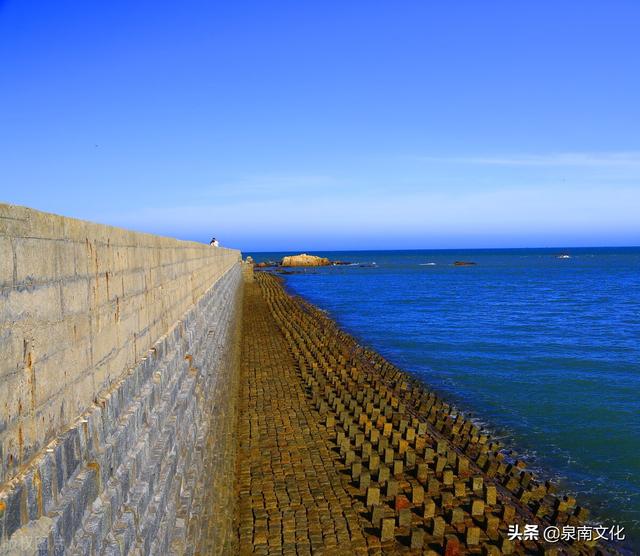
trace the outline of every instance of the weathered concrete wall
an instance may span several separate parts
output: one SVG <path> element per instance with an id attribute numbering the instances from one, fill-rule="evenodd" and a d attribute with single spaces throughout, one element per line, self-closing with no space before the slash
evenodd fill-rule
<path id="1" fill-rule="evenodd" d="M 183 539 L 193 517 L 191 489 L 202 470 L 201 450 L 212 424 L 212 406 L 220 420 L 234 422 L 235 344 L 242 277 L 239 252 L 118 229 L 38 212 L 24 208 L 0 204 L 0 551 L 34 553 L 36 545 L 46 552 L 126 554 L 136 548 L 145 553 L 166 554 L 172 544 L 177 551 L 189 550 Z M 231 478 L 220 487 L 231 490 Z"/>

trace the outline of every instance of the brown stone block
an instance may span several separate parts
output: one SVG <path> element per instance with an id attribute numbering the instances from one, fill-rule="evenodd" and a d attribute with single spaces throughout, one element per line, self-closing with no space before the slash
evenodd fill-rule
<path id="1" fill-rule="evenodd" d="M 371 507 L 380 503 L 380 489 L 377 487 L 373 487 L 369 486 L 367 490 L 367 494 L 366 503 L 367 507 Z"/>
<path id="2" fill-rule="evenodd" d="M 407 440 L 403 439 L 400 438 L 398 444 L 398 454 L 402 456 L 407 450 L 409 446 L 409 442 Z"/>
<path id="3" fill-rule="evenodd" d="M 381 541 L 384 542 L 394 540 L 395 536 L 395 518 L 390 517 L 388 518 L 383 518 L 381 522 Z"/>
<path id="4" fill-rule="evenodd" d="M 424 506 L 423 517 L 425 520 L 431 518 L 435 516 L 436 505 L 432 498 L 427 498 L 424 503 Z"/>
<path id="5" fill-rule="evenodd" d="M 405 495 L 396 495 L 394 501 L 394 508 L 396 512 L 400 511 L 401 509 L 408 508 L 412 505 L 411 504 L 408 499 Z"/>
<path id="6" fill-rule="evenodd" d="M 453 485 L 454 479 L 454 475 L 452 470 L 448 469 L 443 472 L 443 484 L 447 486 L 449 486 Z"/>
<path id="7" fill-rule="evenodd" d="M 368 466 L 371 472 L 373 472 L 377 471 L 380 465 L 380 456 L 374 453 L 370 456 L 369 460 L 369 464 Z"/>
<path id="8" fill-rule="evenodd" d="M 424 495 L 424 487 L 421 485 L 414 485 L 412 491 L 412 503 L 417 506 L 421 505 L 424 501 L 425 496 Z"/>
<path id="9" fill-rule="evenodd" d="M 380 431 L 377 429 L 371 429 L 370 437 L 370 441 L 372 445 L 376 446 L 378 444 L 380 437 Z"/>
<path id="10" fill-rule="evenodd" d="M 385 512 L 384 508 L 380 504 L 373 507 L 371 514 L 371 520 L 373 527 L 378 528 L 380 527 L 381 521 L 383 517 Z"/>
<path id="11" fill-rule="evenodd" d="M 412 449 L 408 449 L 405 453 L 405 464 L 408 469 L 414 467 L 416 462 L 416 454 L 414 450 Z"/>
<path id="12" fill-rule="evenodd" d="M 353 462 L 351 466 L 351 476 L 354 480 L 359 478 L 362 471 L 362 466 L 361 462 Z"/>
<path id="13" fill-rule="evenodd" d="M 488 505 L 492 506 L 496 504 L 497 500 L 497 491 L 495 485 L 487 485 L 485 488 L 485 500 Z"/>
<path id="14" fill-rule="evenodd" d="M 434 518 L 431 530 L 432 536 L 437 539 L 442 539 L 444 535 L 446 525 L 445 520 L 439 516 Z"/>
<path id="15" fill-rule="evenodd" d="M 404 470 L 404 465 L 402 460 L 394 460 L 393 465 L 393 474 L 394 476 L 398 476 L 402 474 Z"/>
<path id="16" fill-rule="evenodd" d="M 428 482 L 427 491 L 429 495 L 434 496 L 439 495 L 440 493 L 440 488 L 441 484 L 440 483 L 437 479 L 433 478 L 431 478 Z"/>
<path id="17" fill-rule="evenodd" d="M 462 498 L 465 496 L 466 492 L 466 483 L 463 481 L 456 481 L 454 484 L 454 493 L 456 498 Z"/>
<path id="18" fill-rule="evenodd" d="M 480 541 L 480 533 L 481 531 L 479 527 L 474 526 L 467 528 L 466 543 L 468 547 L 474 547 L 478 545 Z"/>
<path id="19" fill-rule="evenodd" d="M 503 509 L 502 516 L 504 522 L 508 525 L 513 523 L 514 522 L 515 514 L 515 509 L 513 506 L 509 505 L 505 505 Z"/>
<path id="20" fill-rule="evenodd" d="M 423 548 L 424 544 L 425 531 L 421 528 L 417 528 L 412 530 L 411 534 L 410 547 L 413 550 L 419 550 Z"/>
<path id="21" fill-rule="evenodd" d="M 426 448 L 424 452 L 424 458 L 425 462 L 431 463 L 434 460 L 435 454 L 434 450 L 431 448 Z"/>
<path id="22" fill-rule="evenodd" d="M 418 463 L 417 467 L 416 475 L 419 482 L 425 483 L 427 481 L 429 474 L 429 468 L 427 464 L 425 463 Z"/>
<path id="23" fill-rule="evenodd" d="M 412 519 L 412 513 L 410 508 L 403 508 L 398 511 L 398 527 L 410 527 Z"/>
<path id="24" fill-rule="evenodd" d="M 389 480 L 390 476 L 390 470 L 387 466 L 383 465 L 379 468 L 378 472 L 378 476 L 377 480 L 380 484 L 384 484 Z"/>
<path id="25" fill-rule="evenodd" d="M 486 519 L 486 527 L 487 531 L 497 531 L 499 527 L 500 523 L 500 518 L 494 515 L 488 515 Z"/>
<path id="26" fill-rule="evenodd" d="M 472 480 L 472 489 L 474 493 L 479 494 L 477 493 L 482 493 L 483 489 L 483 477 L 479 476 L 475 476 Z"/>
<path id="27" fill-rule="evenodd" d="M 457 502 L 454 497 L 452 492 L 448 491 L 445 491 L 441 493 L 441 505 L 444 507 L 451 507 L 457 505 Z"/>
<path id="28" fill-rule="evenodd" d="M 386 488 L 386 495 L 387 497 L 391 497 L 395 496 L 398 492 L 398 484 L 396 480 L 390 479 L 391 480 L 387 481 Z"/>
<path id="29" fill-rule="evenodd" d="M 503 538 L 501 545 L 501 548 L 502 554 L 506 555 L 510 555 L 514 553 L 514 543 L 507 538 Z"/>
<path id="30" fill-rule="evenodd" d="M 475 517 L 483 516 L 484 514 L 484 501 L 476 499 L 472 502 L 471 513 L 472 516 Z"/>
<path id="31" fill-rule="evenodd" d="M 452 509 L 449 515 L 449 521 L 451 525 L 456 525 L 463 522 L 465 517 L 465 511 L 461 508 L 457 507 Z"/>

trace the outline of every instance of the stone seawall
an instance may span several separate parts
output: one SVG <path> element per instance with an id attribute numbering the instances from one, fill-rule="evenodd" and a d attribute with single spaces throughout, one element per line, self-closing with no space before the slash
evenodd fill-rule
<path id="1" fill-rule="evenodd" d="M 9 479 L 44 446 L 93 403 L 97 395 L 140 359 L 160 336 L 176 322 L 226 270 L 241 259 L 238 251 L 212 248 L 207 245 L 138 233 L 44 213 L 21 207 L 0 205 L 0 377 L 3 387 L 0 392 L 0 483 Z"/>
<path id="2" fill-rule="evenodd" d="M 0 554 L 108 554 L 189 552 L 188 530 L 198 529 L 198 483 L 206 472 L 215 474 L 217 494 L 228 510 L 215 522 L 216 553 L 232 544 L 233 477 L 224 461 L 202 457 L 211 441 L 233 460 L 237 380 L 236 363 L 242 283 L 240 252 L 131 232 L 46 214 L 19 207 L 0 205 L 0 451 L 2 462 L 0 480 Z"/>
<path id="3" fill-rule="evenodd" d="M 253 283 L 246 284 L 243 312 L 238 467 L 239 516 L 238 525 L 240 554 L 348 554 L 463 555 L 537 554 L 546 556 L 619 554 L 618 549 L 603 542 L 585 525 L 589 513 L 572 497 L 558 495 L 553 484 L 536 476 L 526 462 L 418 381 L 345 333 L 324 312 L 305 301 L 288 295 L 277 278 L 266 272 L 258 272 Z M 555 536 L 555 532 L 581 531 L 586 534 Z M 539 532 L 531 535 L 513 534 L 527 530 Z"/>

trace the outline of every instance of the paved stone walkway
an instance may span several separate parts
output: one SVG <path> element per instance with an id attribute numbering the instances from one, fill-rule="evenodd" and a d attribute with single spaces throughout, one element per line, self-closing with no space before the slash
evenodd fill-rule
<path id="1" fill-rule="evenodd" d="M 579 526 L 588 515 L 572 498 L 555 496 L 552 484 L 540 482 L 512 452 L 508 452 L 455 410 L 376 353 L 360 346 L 314 306 L 286 294 L 275 276 L 257 272 L 255 282 L 246 285 L 243 315 L 238 463 L 238 525 L 240 554 L 447 554 L 608 554 L 594 543 L 546 543 L 530 540 L 508 540 L 508 525 Z"/>
<path id="2" fill-rule="evenodd" d="M 352 497 L 345 488 L 346 478 L 339 454 L 334 451 L 327 430 L 310 404 L 294 361 L 257 284 L 247 284 L 245 292 L 242 352 L 241 397 L 239 432 L 240 441 L 238 478 L 240 491 L 239 508 L 240 553 L 273 554 L 367 554 L 366 543 Z"/>

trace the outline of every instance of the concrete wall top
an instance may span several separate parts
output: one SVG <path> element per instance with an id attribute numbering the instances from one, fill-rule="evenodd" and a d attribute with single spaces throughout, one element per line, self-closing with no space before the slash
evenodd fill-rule
<path id="1" fill-rule="evenodd" d="M 93 403 L 99 394 L 136 363 L 146 352 L 224 273 L 241 260 L 240 251 L 131 231 L 41 212 L 23 207 L 0 204 L 0 484 L 10 479 L 41 449 Z"/>

